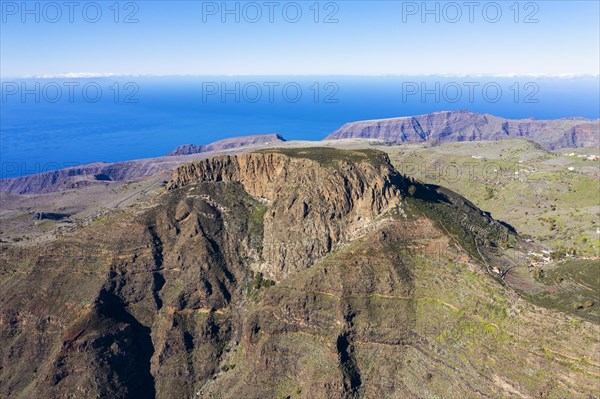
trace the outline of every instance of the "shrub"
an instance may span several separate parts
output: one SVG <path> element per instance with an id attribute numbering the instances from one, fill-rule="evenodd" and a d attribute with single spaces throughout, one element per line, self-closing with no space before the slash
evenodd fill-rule
<path id="1" fill-rule="evenodd" d="M 540 279 L 544 278 L 544 270 L 539 268 L 535 268 L 532 273 L 534 278 L 536 279 Z"/>

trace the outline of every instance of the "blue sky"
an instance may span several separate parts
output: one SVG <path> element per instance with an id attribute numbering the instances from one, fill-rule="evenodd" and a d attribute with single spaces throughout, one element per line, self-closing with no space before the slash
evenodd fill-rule
<path id="1" fill-rule="evenodd" d="M 77 72 L 154 75 L 225 75 L 229 74 L 274 75 L 483 74 L 598 74 L 600 67 L 600 10 L 598 1 L 502 1 L 494 2 L 480 1 L 470 9 L 465 2 L 428 2 L 425 6 L 431 13 L 424 13 L 423 2 L 381 1 L 346 1 L 330 2 L 300 1 L 296 3 L 274 1 L 271 9 L 263 2 L 227 2 L 227 8 L 240 11 L 222 16 L 223 2 L 179 1 L 158 1 L 118 2 L 118 16 L 113 1 L 80 2 L 71 10 L 62 2 L 28 1 L 28 10 L 22 10 L 24 2 L 2 1 L 2 16 L 0 40 L 0 75 L 7 77 Z M 96 18 L 95 4 L 99 4 L 102 15 Z M 257 8 L 263 15 L 254 23 Z M 127 16 L 138 22 L 123 23 Z M 296 17 L 297 3 L 303 15 Z M 269 21 L 269 10 L 273 10 L 273 22 Z M 324 23 L 329 14 L 332 23 Z"/>

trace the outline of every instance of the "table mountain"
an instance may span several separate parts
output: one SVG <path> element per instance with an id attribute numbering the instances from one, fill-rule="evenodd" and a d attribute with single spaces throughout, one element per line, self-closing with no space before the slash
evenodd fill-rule
<path id="1" fill-rule="evenodd" d="M 218 398 L 386 398 L 439 397 L 452 398 L 535 397 L 590 398 L 597 388 L 597 324 L 534 305 L 517 291 L 529 281 L 521 258 L 523 242 L 511 227 L 495 220 L 461 196 L 441 187 L 422 184 L 397 173 L 384 153 L 373 150 L 342 151 L 329 148 L 275 149 L 197 161 L 178 168 L 162 194 L 139 208 L 115 212 L 47 244 L 0 244 L 0 396 L 14 398 Z"/>
<path id="2" fill-rule="evenodd" d="M 325 140 L 352 138 L 379 139 L 394 143 L 406 143 L 445 141 L 488 141 L 519 138 L 533 141 L 550 150 L 567 147 L 598 147 L 600 143 L 600 120 L 593 120 L 581 118 L 568 118 L 552 120 L 537 120 L 533 119 L 511 120 L 487 114 L 482 114 L 466 111 L 446 111 L 422 115 L 406 117 L 354 122 L 346 124 L 328 136 Z"/>

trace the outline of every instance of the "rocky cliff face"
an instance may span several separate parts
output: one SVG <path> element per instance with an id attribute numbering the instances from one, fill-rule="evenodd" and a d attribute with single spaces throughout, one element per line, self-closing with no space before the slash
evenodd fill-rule
<path id="1" fill-rule="evenodd" d="M 264 201 L 268 206 L 264 219 L 264 241 L 262 251 L 263 264 L 258 266 L 258 271 L 263 272 L 270 278 L 278 281 L 289 273 L 310 267 L 314 262 L 339 244 L 374 225 L 377 218 L 395 206 L 399 206 L 401 197 L 399 188 L 391 182 L 398 177 L 385 154 L 367 150 L 342 153 L 333 149 L 306 149 L 305 154 L 321 152 L 328 162 L 302 157 L 302 151 L 270 151 L 232 156 L 217 157 L 188 164 L 177 169 L 167 187 L 171 190 L 200 182 L 212 182 L 231 181 L 239 182 L 249 194 Z"/>
<path id="2" fill-rule="evenodd" d="M 229 138 L 205 145 L 188 144 L 179 146 L 174 150 L 167 154 L 167 156 L 189 155 L 198 153 L 220 151 L 254 145 L 268 144 L 281 142 L 285 141 L 281 135 L 277 134 L 267 134 L 263 135 L 254 135 Z"/>
<path id="3" fill-rule="evenodd" d="M 253 398 L 508 397 L 589 398 L 597 387 L 597 325 L 532 305 L 487 271 L 489 266 L 525 268 L 510 254 L 519 241 L 514 232 L 451 191 L 405 179 L 394 171 L 384 154 L 374 151 L 341 151 L 329 149 L 271 150 L 198 162 L 177 169 L 165 193 L 139 210 L 115 212 L 69 235 L 43 245 L 0 243 L 0 397 L 21 398 Z"/>
<path id="4" fill-rule="evenodd" d="M 598 146 L 600 142 L 600 120 L 592 120 L 580 118 L 569 118 L 554 120 L 510 120 L 487 114 L 481 114 L 465 111 L 449 111 L 409 117 L 396 118 L 348 123 L 328 136 L 326 140 L 349 138 L 361 138 L 380 139 L 396 143 L 404 143 L 426 142 L 435 140 L 446 141 L 471 141 L 513 139 L 517 138 L 535 141 L 548 149 L 554 149 L 568 147 L 583 147 Z"/>

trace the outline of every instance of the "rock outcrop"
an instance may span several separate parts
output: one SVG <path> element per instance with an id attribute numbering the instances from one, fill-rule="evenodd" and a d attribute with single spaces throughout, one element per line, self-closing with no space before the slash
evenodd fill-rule
<path id="1" fill-rule="evenodd" d="M 379 139 L 394 143 L 412 143 L 438 141 L 477 141 L 486 140 L 490 141 L 508 139 L 525 139 L 533 141 L 550 150 L 567 147 L 597 147 L 600 143 L 600 120 L 592 120 L 581 118 L 568 118 L 553 120 L 537 120 L 533 119 L 511 120 L 487 114 L 480 114 L 467 111 L 447 111 L 415 116 L 354 122 L 346 124 L 328 136 L 325 140 L 349 138 L 358 138 Z"/>
<path id="2" fill-rule="evenodd" d="M 289 273 L 307 268 L 338 244 L 346 241 L 358 232 L 372 225 L 379 216 L 399 204 L 401 197 L 399 189 L 392 181 L 400 179 L 384 153 L 368 150 L 345 152 L 324 148 L 313 148 L 305 150 L 276 150 L 230 156 L 222 156 L 199 161 L 181 166 L 175 172 L 167 188 L 174 189 L 201 182 L 235 181 L 240 183 L 249 194 L 268 203 L 269 208 L 264 217 L 264 238 L 262 256 L 265 262 L 258 269 L 270 278 L 278 281 Z M 326 164 L 316 159 L 304 158 L 302 154 L 320 154 L 327 159 Z"/>

